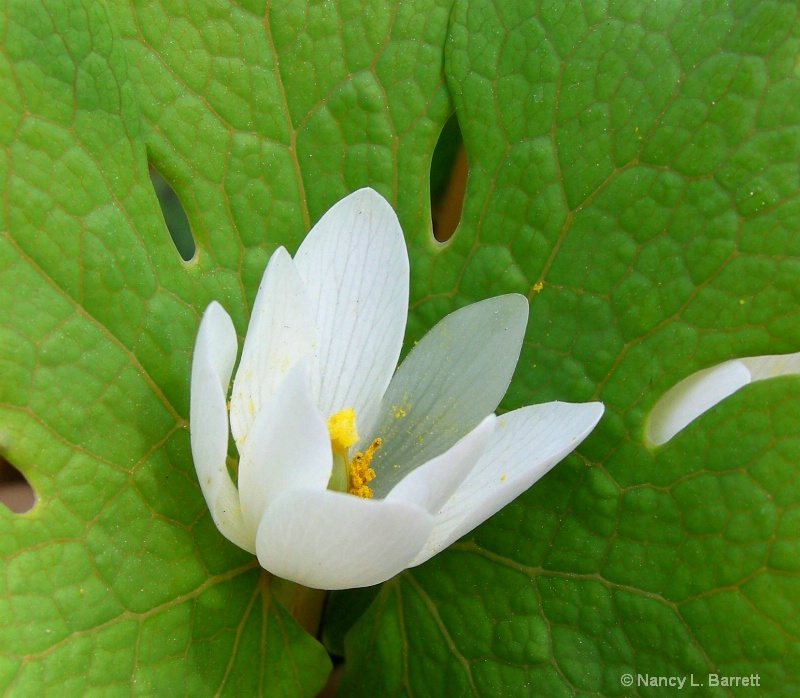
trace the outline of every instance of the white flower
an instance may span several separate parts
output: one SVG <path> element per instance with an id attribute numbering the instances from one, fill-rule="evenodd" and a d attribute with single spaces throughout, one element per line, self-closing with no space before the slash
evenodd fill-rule
<path id="1" fill-rule="evenodd" d="M 463 308 L 442 319 L 414 348 L 395 373 L 407 318 L 409 269 L 404 237 L 393 209 L 375 191 L 363 188 L 334 205 L 310 232 L 293 259 L 282 247 L 271 256 L 256 298 L 228 408 L 225 401 L 238 347 L 232 320 L 218 303 L 212 303 L 203 315 L 193 356 L 190 413 L 192 451 L 200 485 L 218 530 L 233 543 L 257 555 L 261 565 L 271 573 L 313 588 L 336 589 L 374 585 L 430 558 L 521 494 L 585 438 L 603 414 L 602 404 L 552 403 L 522 408 L 497 417 L 493 414 L 509 383 L 520 353 L 529 307 L 523 295 L 503 295 Z M 239 454 L 237 491 L 226 465 L 229 421 Z"/>

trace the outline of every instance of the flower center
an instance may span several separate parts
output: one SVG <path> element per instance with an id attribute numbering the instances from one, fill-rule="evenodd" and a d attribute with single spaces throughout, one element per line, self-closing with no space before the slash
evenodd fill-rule
<path id="1" fill-rule="evenodd" d="M 375 477 L 375 472 L 369 465 L 374 453 L 381 446 L 381 440 L 377 438 L 362 452 L 356 452 L 351 459 L 348 451 L 359 439 L 355 424 L 355 411 L 351 408 L 345 408 L 331 416 L 327 421 L 333 454 L 333 469 L 328 487 L 330 489 L 345 492 L 365 498 L 373 497 L 371 488 L 366 484 Z"/>

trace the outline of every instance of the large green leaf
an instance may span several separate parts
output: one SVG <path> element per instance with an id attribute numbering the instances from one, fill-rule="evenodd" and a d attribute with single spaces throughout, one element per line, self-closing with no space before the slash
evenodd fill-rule
<path id="1" fill-rule="evenodd" d="M 349 189 L 370 182 L 395 199 L 399 189 L 420 191 L 416 201 L 405 198 L 403 214 L 417 228 L 426 208 L 426 163 L 451 104 L 442 80 L 442 48 L 424 43 L 425 32 L 444 36 L 448 12 L 435 6 L 403 9 L 375 7 L 371 14 L 320 8 L 306 28 L 302 4 L 272 10 L 192 3 L 187 17 L 179 7 L 71 2 L 48 7 L 21 1 L 5 6 L 2 115 L 4 216 L 0 246 L 2 265 L 2 373 L 0 435 L 3 452 L 27 475 L 41 501 L 29 515 L 0 517 L 4 573 L 0 578 L 0 683 L 26 695 L 85 694 L 94 689 L 150 695 L 158 693 L 314 694 L 331 667 L 325 652 L 275 603 L 269 580 L 254 560 L 222 539 L 209 519 L 194 476 L 186 427 L 188 362 L 200 312 L 213 297 L 225 303 L 243 333 L 248 309 L 269 252 L 280 242 L 294 247 L 315 218 Z M 148 159 L 180 195 L 196 235 L 198 254 L 183 264 L 165 228 L 148 177 Z"/>
<path id="2" fill-rule="evenodd" d="M 800 689 L 800 381 L 788 378 L 752 386 L 729 399 L 659 450 L 644 442 L 646 414 L 663 392 L 688 374 L 731 357 L 800 350 L 800 85 L 797 68 L 800 29 L 796 3 L 626 2 L 456 2 L 447 49 L 447 75 L 470 158 L 470 178 L 461 226 L 449 246 L 437 252 L 414 245 L 417 277 L 412 305 L 421 328 L 456 305 L 505 291 L 520 291 L 531 298 L 531 322 L 506 408 L 552 399 L 601 400 L 608 406 L 604 420 L 580 451 L 503 512 L 437 559 L 388 583 L 350 638 L 344 694 L 379 695 L 675 695 L 675 689 L 642 687 L 639 676 L 696 677 L 691 695 L 796 695 Z M 711 688 L 709 675 L 760 676 L 760 687 Z M 635 677 L 632 688 L 624 688 L 623 675 Z"/>
<path id="3" fill-rule="evenodd" d="M 347 637 L 343 695 L 668 695 L 667 689 L 623 688 L 621 676 L 760 675 L 761 689 L 685 688 L 689 695 L 794 695 L 800 688 L 800 515 L 800 382 L 789 377 L 751 386 L 725 401 L 658 450 L 645 444 L 644 427 L 650 408 L 669 387 L 694 371 L 732 357 L 800 350 L 800 106 L 800 27 L 796 2 L 570 1 L 273 3 L 69 1 L 48 4 L 8 0 L 0 17 L 0 190 L 0 450 L 29 478 L 40 500 L 28 515 L 0 511 L 0 685 L 15 695 L 166 694 L 313 695 L 326 678 L 330 660 L 276 598 L 280 592 L 252 558 L 222 539 L 211 522 L 195 479 L 186 427 L 190 355 L 200 313 L 212 298 L 225 304 L 242 335 L 265 260 L 278 243 L 293 251 L 311 224 L 338 198 L 362 185 L 374 186 L 396 205 L 411 247 L 412 291 L 409 344 L 449 310 L 487 296 L 515 290 L 529 295 L 532 310 L 526 345 L 504 408 L 553 399 L 605 401 L 608 413 L 585 445 L 533 489 L 447 552 L 386 584 Z M 455 104 L 471 167 L 461 226 L 447 246 L 430 237 L 429 171 L 434 145 Z M 148 175 L 148 163 L 177 191 L 192 227 L 198 253 L 183 263 L 164 225 Z M 331 620 L 343 632 L 355 617 Z"/>

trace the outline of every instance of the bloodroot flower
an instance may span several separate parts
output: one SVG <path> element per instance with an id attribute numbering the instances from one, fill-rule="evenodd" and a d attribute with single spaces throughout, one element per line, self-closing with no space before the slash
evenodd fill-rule
<path id="1" fill-rule="evenodd" d="M 425 561 L 502 508 L 539 479 L 588 435 L 603 414 L 602 404 L 551 403 L 526 407 L 498 416 L 493 414 L 508 386 L 521 350 L 529 303 L 521 294 L 495 297 L 455 311 L 436 325 L 412 350 L 396 372 L 408 311 L 409 262 L 401 228 L 392 207 L 372 189 L 361 189 L 335 204 L 310 232 L 293 259 L 282 246 L 271 256 L 258 291 L 228 405 L 228 388 L 237 353 L 237 338 L 231 319 L 217 302 L 210 303 L 200 325 L 192 363 L 190 416 L 192 453 L 201 487 L 217 529 L 234 544 L 257 555 L 261 565 L 271 573 L 312 588 L 337 589 L 374 585 Z M 229 426 L 239 453 L 237 490 L 227 467 Z"/>

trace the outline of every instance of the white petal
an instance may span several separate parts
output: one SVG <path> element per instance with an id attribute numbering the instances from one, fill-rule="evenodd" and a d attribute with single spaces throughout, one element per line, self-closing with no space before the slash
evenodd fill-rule
<path id="1" fill-rule="evenodd" d="M 744 386 L 757 381 L 785 375 L 800 374 L 800 353 L 782 355 L 765 355 L 731 360 L 697 372 L 679 382 L 665 393 L 653 407 L 647 427 L 647 439 L 655 445 L 661 445 L 669 440 L 701 415 Z"/>
<path id="2" fill-rule="evenodd" d="M 528 301 L 521 295 L 511 294 L 488 299 L 463 308 L 447 316 L 426 334 L 405 359 L 392 380 L 382 403 L 383 418 L 369 433 L 382 438 L 383 446 L 376 453 L 371 465 L 381 479 L 381 489 L 386 492 L 411 469 L 443 453 L 477 425 L 482 419 L 495 410 L 506 391 L 518 360 L 528 316 Z"/>
<path id="3" fill-rule="evenodd" d="M 407 502 L 366 499 L 347 494 L 325 490 L 291 490 L 278 497 L 268 508 L 257 533 L 256 546 L 259 561 L 264 568 L 276 575 L 312 588 L 333 589 L 355 588 L 381 583 L 405 569 L 428 537 L 434 518 L 424 510 Z"/>
<path id="4" fill-rule="evenodd" d="M 289 254 L 282 246 L 274 252 L 269 261 L 257 293 L 232 391 L 230 409 L 231 429 L 238 448 L 242 447 L 255 416 L 289 370 L 302 358 L 314 359 L 315 332 L 308 294 Z"/>
<path id="5" fill-rule="evenodd" d="M 784 375 L 800 374 L 800 353 L 796 353 L 783 355 L 770 355 L 751 357 L 741 359 L 741 362 L 749 369 L 753 381 L 763 380 Z"/>
<path id="6" fill-rule="evenodd" d="M 498 417 L 497 427 L 486 450 L 476 466 L 453 496 L 440 511 L 430 537 L 412 565 L 424 562 L 501 509 L 527 489 L 581 443 L 601 418 L 604 409 L 601 403 L 574 404 L 558 402 L 521 408 Z"/>
<path id="7" fill-rule="evenodd" d="M 326 417 L 346 407 L 353 407 L 360 427 L 374 413 L 397 364 L 405 328 L 408 306 L 409 266 L 405 243 L 398 219 L 388 203 L 372 189 L 361 189 L 335 204 L 311 230 L 295 255 L 295 265 L 307 288 L 318 333 L 319 385 L 319 407 Z"/>
<path id="8" fill-rule="evenodd" d="M 332 457 L 330 437 L 326 424 L 310 394 L 307 361 L 302 361 L 293 368 L 269 398 L 254 422 L 241 452 L 238 479 L 242 510 L 246 524 L 256 531 L 264 511 L 278 495 L 292 489 L 309 487 L 324 490 L 327 486 L 332 471 Z"/>
<path id="9" fill-rule="evenodd" d="M 404 500 L 420 506 L 430 513 L 436 514 L 453 494 L 473 469 L 485 450 L 494 431 L 496 422 L 496 415 L 492 414 L 487 417 L 474 429 L 443 454 L 418 467 L 400 481 L 387 496 L 386 500 Z"/>
<path id="10" fill-rule="evenodd" d="M 665 393 L 652 409 L 647 427 L 647 439 L 655 445 L 663 444 L 705 412 L 743 386 L 751 382 L 751 374 L 747 367 L 739 360 L 732 360 L 698 372 L 682 380 Z"/>
<path id="11" fill-rule="evenodd" d="M 218 303 L 214 302 L 206 310 L 200 325 L 194 351 L 192 365 L 190 404 L 190 437 L 192 454 L 200 485 L 214 522 L 220 532 L 235 544 L 251 552 L 255 552 L 255 529 L 248 530 L 243 520 L 238 493 L 232 481 L 226 465 L 228 438 L 228 420 L 226 406 L 227 389 L 237 350 L 236 333 L 230 318 Z"/>

